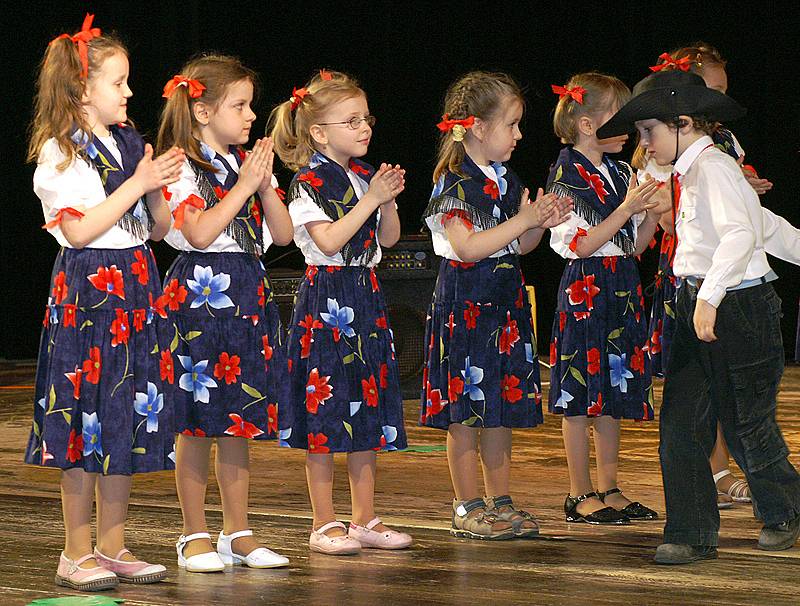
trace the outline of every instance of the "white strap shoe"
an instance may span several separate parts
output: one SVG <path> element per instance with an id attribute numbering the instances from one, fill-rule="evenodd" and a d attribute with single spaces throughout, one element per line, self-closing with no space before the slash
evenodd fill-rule
<path id="1" fill-rule="evenodd" d="M 213 551 L 194 555 L 187 558 L 183 555 L 184 546 L 191 541 L 199 539 L 206 539 L 211 540 L 209 532 L 201 532 L 188 535 L 189 536 L 181 535 L 176 545 L 178 560 L 178 566 L 185 569 L 189 572 L 196 572 L 200 573 L 213 572 L 219 572 L 224 570 L 225 566 L 217 552 Z"/>
<path id="2" fill-rule="evenodd" d="M 230 535 L 225 535 L 224 532 L 220 532 L 217 544 L 217 549 L 219 557 L 226 566 L 244 565 L 251 568 L 273 568 L 285 566 L 289 564 L 289 560 L 285 557 L 278 554 L 264 547 L 260 547 L 255 549 L 245 556 L 235 553 L 232 547 L 232 542 L 237 538 L 254 535 L 251 529 L 231 533 Z"/>

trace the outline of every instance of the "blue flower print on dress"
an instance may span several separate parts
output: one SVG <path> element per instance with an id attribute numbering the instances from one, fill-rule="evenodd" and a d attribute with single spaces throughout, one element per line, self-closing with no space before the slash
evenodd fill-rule
<path id="1" fill-rule="evenodd" d="M 483 391 L 476 386 L 484 379 L 484 372 L 482 368 L 475 366 L 471 366 L 469 356 L 467 356 L 465 362 L 465 370 L 461 371 L 462 375 L 464 378 L 464 394 L 469 396 L 472 401 L 485 399 Z"/>
<path id="2" fill-rule="evenodd" d="M 194 401 L 199 402 L 208 403 L 210 395 L 208 389 L 217 387 L 216 381 L 203 373 L 208 365 L 208 360 L 202 360 L 195 365 L 190 357 L 179 355 L 178 357 L 181 364 L 187 372 L 181 375 L 179 382 L 179 386 L 186 391 L 193 392 Z"/>
<path id="3" fill-rule="evenodd" d="M 445 179 L 445 175 L 443 174 L 439 178 L 434 187 L 431 196 L 431 198 L 438 196 L 442 193 L 444 189 Z"/>
<path id="4" fill-rule="evenodd" d="M 312 156 L 309 162 L 309 168 L 312 169 L 316 168 L 324 163 L 329 163 L 328 159 L 321 154 L 316 151 Z"/>
<path id="5" fill-rule="evenodd" d="M 194 268 L 194 280 L 188 279 L 186 284 L 192 292 L 197 296 L 191 304 L 190 308 L 197 308 L 205 304 L 217 309 L 231 307 L 235 304 L 227 295 L 223 294 L 229 287 L 231 282 L 230 275 L 223 273 L 214 275 L 211 266 L 201 267 L 197 265 Z"/>
<path id="6" fill-rule="evenodd" d="M 567 392 L 561 389 L 561 394 L 554 406 L 566 409 L 568 408 L 568 403 L 574 399 L 574 396 Z"/>
<path id="7" fill-rule="evenodd" d="M 279 430 L 278 438 L 279 442 L 279 446 L 284 447 L 288 447 L 290 446 L 288 442 L 291 436 L 292 432 L 292 427 L 284 429 Z"/>
<path id="8" fill-rule="evenodd" d="M 351 337 L 355 336 L 355 331 L 349 324 L 354 320 L 354 313 L 351 307 L 345 306 L 340 308 L 337 299 L 327 298 L 328 313 L 322 312 L 319 314 L 325 322 L 334 329 L 334 331 L 338 330 L 346 336 Z"/>
<path id="9" fill-rule="evenodd" d="M 499 162 L 494 162 L 490 165 L 494 170 L 496 174 L 498 179 L 497 181 L 499 193 L 501 198 L 506 194 L 508 186 L 507 181 L 504 176 L 507 172 L 507 168 L 503 164 Z"/>
<path id="10" fill-rule="evenodd" d="M 82 148 L 91 159 L 97 158 L 98 150 L 88 135 L 81 130 L 77 130 L 71 135 L 71 140 L 77 145 Z"/>
<path id="11" fill-rule="evenodd" d="M 531 363 L 531 365 L 534 361 L 533 351 L 533 347 L 532 343 L 528 342 L 526 343 L 525 344 L 525 354 L 526 362 Z"/>
<path id="12" fill-rule="evenodd" d="M 625 367 L 626 355 L 624 353 L 620 356 L 613 354 L 608 354 L 610 370 L 611 383 L 612 387 L 619 387 L 622 393 L 627 393 L 627 379 L 632 378 L 634 376 L 629 369 Z"/>
<path id="13" fill-rule="evenodd" d="M 220 183 L 224 183 L 226 181 L 228 174 L 228 170 L 224 164 L 220 160 L 216 158 L 216 152 L 207 144 L 201 141 L 200 144 L 201 152 L 206 160 L 211 164 L 214 169 L 215 174 Z"/>
<path id="14" fill-rule="evenodd" d="M 395 426 L 385 425 L 382 428 L 383 436 L 386 443 L 383 447 L 383 450 L 391 451 L 397 449 L 393 444 L 399 434 Z"/>
<path id="15" fill-rule="evenodd" d="M 101 425 L 98 419 L 96 411 L 90 414 L 82 412 L 82 426 L 83 424 L 82 434 L 84 445 L 83 456 L 89 456 L 95 452 L 101 459 L 103 455 L 101 440 Z"/>
<path id="16" fill-rule="evenodd" d="M 147 393 L 136 392 L 135 399 L 134 408 L 137 414 L 146 417 L 146 429 L 147 433 L 153 433 L 158 431 L 158 414 L 163 410 L 163 394 L 158 393 L 156 385 L 151 382 L 147 382 Z"/>

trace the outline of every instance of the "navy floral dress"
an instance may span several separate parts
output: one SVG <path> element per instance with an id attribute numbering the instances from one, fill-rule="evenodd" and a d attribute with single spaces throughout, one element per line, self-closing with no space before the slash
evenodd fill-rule
<path id="1" fill-rule="evenodd" d="M 268 244 L 268 230 L 263 228 L 261 203 L 257 195 L 251 196 L 225 230 L 205 251 L 193 250 L 179 231 L 186 205 L 204 209 L 217 204 L 236 183 L 244 152 L 238 147 L 223 157 L 204 144 L 200 148 L 215 170 L 207 172 L 197 165 L 186 165 L 181 179 L 166 191 L 175 220 L 167 240 L 182 251 L 166 274 L 164 290 L 157 307 L 168 324 L 160 355 L 168 398 L 175 406 L 176 432 L 203 437 L 237 437 L 263 440 L 277 438 L 279 404 L 285 395 L 285 356 L 282 344 L 280 321 L 266 272 L 258 256 Z"/>
<path id="2" fill-rule="evenodd" d="M 450 246 L 445 235 L 444 222 L 456 216 L 470 229 L 481 230 L 489 229 L 509 219 L 518 212 L 523 187 L 517 176 L 504 163 L 491 165 L 495 178 L 491 178 L 467 156 L 461 167 L 461 175 L 448 172 L 437 183 L 423 218 L 433 235 L 436 252 L 443 256 L 426 324 L 426 347 L 421 398 L 420 425 L 447 430 L 453 422 L 475 427 L 534 427 L 542 422 L 540 379 L 530 304 L 525 290 L 516 241 L 493 256 L 474 263 L 460 262 Z"/>
<path id="3" fill-rule="evenodd" d="M 631 174 L 630 166 L 604 157 L 603 161 L 612 181 L 571 146 L 563 149 L 548 178 L 548 191 L 572 197 L 575 209 L 568 221 L 552 230 L 551 246 L 568 260 L 559 287 L 550 351 L 551 377 L 549 408 L 552 413 L 574 416 L 608 416 L 649 421 L 653 417 L 650 360 L 646 355 L 647 333 L 643 294 L 637 265 L 632 255 L 635 248 L 636 224 L 630 220 L 594 256 L 579 259 L 575 253 L 579 238 L 610 215 L 624 200 Z"/>
<path id="4" fill-rule="evenodd" d="M 374 267 L 381 255 L 378 239 L 379 212 L 374 213 L 334 257 L 326 257 L 316 246 L 305 228 L 306 223 L 316 221 L 335 221 L 351 210 L 366 191 L 375 169 L 369 165 L 354 159 L 347 170 L 317 152 L 308 165 L 296 174 L 289 189 L 289 209 L 295 228 L 295 241 L 304 253 L 308 266 L 299 288 L 287 340 L 289 400 L 279 411 L 280 441 L 281 446 L 306 449 L 313 454 L 403 449 L 407 447 L 398 369 L 386 304 Z"/>
<path id="5" fill-rule="evenodd" d="M 34 182 L 50 222 L 46 226 L 63 245 L 56 258 L 50 281 L 50 294 L 44 316 L 35 385 L 34 421 L 25 455 L 26 463 L 112 475 L 127 475 L 173 468 L 172 411 L 164 400 L 158 353 L 158 330 L 153 303 L 162 291 L 154 256 L 145 242 L 151 223 L 144 199 L 137 201 L 110 230 L 82 250 L 69 247 L 58 226 L 64 213 L 80 216 L 82 211 L 59 202 L 65 198 L 87 201 L 87 207 L 100 203 L 132 175 L 143 154 L 144 142 L 131 126 L 111 126 L 112 139 L 122 158 L 121 164 L 99 139 L 83 137 L 80 157 L 63 171 L 55 167 L 64 156 L 56 151 L 57 158 L 40 157 Z M 94 243 L 116 245 L 120 248 L 91 248 Z"/>

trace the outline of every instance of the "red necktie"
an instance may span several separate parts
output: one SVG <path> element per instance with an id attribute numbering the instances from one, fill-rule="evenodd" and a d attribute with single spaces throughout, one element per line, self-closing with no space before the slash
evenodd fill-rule
<path id="1" fill-rule="evenodd" d="M 670 252 L 670 265 L 672 265 L 677 247 L 678 239 L 676 221 L 680 205 L 681 186 L 678 173 L 674 173 L 672 176 L 672 207 L 673 229 L 673 240 Z"/>

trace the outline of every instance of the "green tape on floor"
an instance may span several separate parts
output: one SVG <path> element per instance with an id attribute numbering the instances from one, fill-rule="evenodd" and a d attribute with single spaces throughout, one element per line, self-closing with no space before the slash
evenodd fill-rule
<path id="1" fill-rule="evenodd" d="M 29 603 L 27 606 L 113 606 L 124 603 L 123 599 L 100 596 L 65 596 L 53 598 L 37 599 Z"/>
<path id="2" fill-rule="evenodd" d="M 446 445 L 410 445 L 401 452 L 418 452 L 422 453 L 442 451 L 446 451 Z"/>

